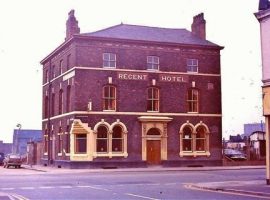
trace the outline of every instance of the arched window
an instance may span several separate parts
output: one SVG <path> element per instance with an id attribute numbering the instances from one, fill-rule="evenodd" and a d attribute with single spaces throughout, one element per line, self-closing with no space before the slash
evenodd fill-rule
<path id="1" fill-rule="evenodd" d="M 207 126 L 203 123 L 201 122 L 194 126 L 190 122 L 186 122 L 188 123 L 183 124 L 180 129 L 180 156 L 206 156 L 210 156 L 209 143 L 209 130 Z"/>
<path id="2" fill-rule="evenodd" d="M 108 138 L 109 140 L 108 133 L 108 129 L 104 126 L 99 126 L 97 130 L 96 147 L 97 148 L 96 151 L 98 153 L 107 153 L 108 151 Z"/>
<path id="3" fill-rule="evenodd" d="M 111 85 L 108 85 L 103 87 L 103 110 L 114 110 L 115 112 L 116 108 L 116 89 L 115 87 Z"/>
<path id="4" fill-rule="evenodd" d="M 71 96 L 71 86 L 69 85 L 67 86 L 66 101 L 66 112 L 70 112 L 70 108 Z"/>
<path id="5" fill-rule="evenodd" d="M 118 126 L 114 126 L 113 128 L 112 139 L 112 152 L 123 152 L 123 144 L 124 140 L 122 127 Z"/>
<path id="6" fill-rule="evenodd" d="M 59 107 L 59 115 L 62 114 L 63 114 L 63 91 L 64 90 L 60 89 L 59 94 L 59 103 L 58 101 Z"/>
<path id="7" fill-rule="evenodd" d="M 188 108 L 188 112 L 199 112 L 199 91 L 196 89 L 193 88 L 188 90 L 187 100 Z"/>
<path id="8" fill-rule="evenodd" d="M 148 92 L 147 99 L 147 111 L 159 111 L 159 89 L 155 87 L 150 87 L 149 89 L 148 87 L 147 94 Z"/>
<path id="9" fill-rule="evenodd" d="M 192 142 L 193 142 L 192 139 L 193 139 L 192 136 L 192 128 L 189 126 L 185 126 L 183 130 L 183 141 L 182 146 L 183 144 L 183 151 L 187 151 L 191 152 L 193 151 Z"/>
<path id="10" fill-rule="evenodd" d="M 160 133 L 158 129 L 156 128 L 152 128 L 148 130 L 147 135 L 160 135 Z"/>
<path id="11" fill-rule="evenodd" d="M 196 151 L 205 151 L 206 149 L 206 130 L 204 126 L 198 126 L 196 130 Z"/>

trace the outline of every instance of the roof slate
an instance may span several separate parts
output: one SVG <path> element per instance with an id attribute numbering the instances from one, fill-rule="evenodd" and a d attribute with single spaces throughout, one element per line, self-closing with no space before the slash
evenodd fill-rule
<path id="1" fill-rule="evenodd" d="M 219 45 L 213 43 L 207 40 L 202 39 L 196 36 L 191 32 L 185 29 L 180 29 L 164 28 L 144 26 L 134 25 L 122 24 L 114 26 L 94 32 L 81 34 L 79 35 L 110 38 L 120 39 L 135 40 L 145 41 L 158 42 L 170 43 L 196 45 L 210 46 L 219 47 Z"/>

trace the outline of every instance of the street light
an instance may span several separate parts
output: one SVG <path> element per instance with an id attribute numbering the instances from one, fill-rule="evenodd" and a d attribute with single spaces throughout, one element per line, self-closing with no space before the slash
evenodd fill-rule
<path id="1" fill-rule="evenodd" d="M 13 142 L 14 140 L 13 149 L 13 153 L 18 153 L 18 135 L 21 128 L 22 127 L 20 123 L 19 123 L 15 126 L 18 128 L 15 133 L 15 136 Z"/>

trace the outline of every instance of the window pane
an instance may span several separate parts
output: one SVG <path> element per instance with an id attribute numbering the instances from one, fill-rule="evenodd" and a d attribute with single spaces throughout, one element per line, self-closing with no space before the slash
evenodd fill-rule
<path id="1" fill-rule="evenodd" d="M 97 139 L 97 152 L 104 153 L 108 152 L 107 146 L 108 142 L 107 144 L 107 139 Z"/>
<path id="2" fill-rule="evenodd" d="M 78 153 L 86 153 L 86 134 L 76 134 L 75 139 L 75 152 Z"/>
<path id="3" fill-rule="evenodd" d="M 185 126 L 187 127 L 184 127 L 183 132 L 183 151 L 192 151 L 192 130 L 189 126 Z"/>
<path id="4" fill-rule="evenodd" d="M 190 139 L 183 139 L 183 151 L 192 151 L 192 140 Z"/>
<path id="5" fill-rule="evenodd" d="M 123 152 L 123 139 L 113 139 L 112 142 L 112 151 L 115 152 Z"/>
<path id="6" fill-rule="evenodd" d="M 196 139 L 196 151 L 205 151 L 205 139 Z"/>
<path id="7" fill-rule="evenodd" d="M 108 132 L 106 127 L 104 126 L 100 126 L 99 128 L 98 126 L 97 140 L 96 142 L 97 152 L 103 152 L 103 153 L 108 151 Z"/>

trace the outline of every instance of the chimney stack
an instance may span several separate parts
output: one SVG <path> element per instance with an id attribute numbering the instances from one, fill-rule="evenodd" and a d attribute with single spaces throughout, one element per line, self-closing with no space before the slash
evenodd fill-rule
<path id="1" fill-rule="evenodd" d="M 78 25 L 78 21 L 76 19 L 74 15 L 75 11 L 73 10 L 71 10 L 68 14 L 68 20 L 66 22 L 66 36 L 65 40 L 67 40 L 71 38 L 74 34 L 78 34 L 80 33 L 80 29 Z"/>
<path id="2" fill-rule="evenodd" d="M 204 14 L 202 13 L 199 14 L 193 17 L 193 22 L 191 27 L 192 31 L 193 34 L 202 39 L 206 39 L 206 22 L 204 18 Z"/>
<path id="3" fill-rule="evenodd" d="M 259 6 L 258 10 L 260 11 L 261 10 L 265 10 L 269 8 L 270 8 L 270 4 L 269 0 L 260 0 L 259 2 Z"/>

